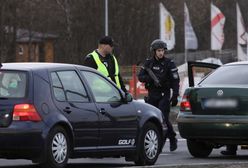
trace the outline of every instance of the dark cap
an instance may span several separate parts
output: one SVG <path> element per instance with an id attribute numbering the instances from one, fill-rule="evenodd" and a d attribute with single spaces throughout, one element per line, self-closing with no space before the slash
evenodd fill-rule
<path id="1" fill-rule="evenodd" d="M 105 36 L 103 37 L 99 40 L 99 44 L 106 44 L 111 46 L 112 48 L 114 45 L 114 41 L 112 37 L 108 36 Z"/>

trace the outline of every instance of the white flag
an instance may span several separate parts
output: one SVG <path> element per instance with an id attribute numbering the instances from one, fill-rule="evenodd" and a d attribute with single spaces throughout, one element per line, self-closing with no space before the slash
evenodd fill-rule
<path id="1" fill-rule="evenodd" d="M 166 42 L 167 44 L 167 48 L 168 50 L 172 50 L 174 48 L 175 44 L 175 30 L 174 32 L 175 25 L 174 21 L 170 13 L 167 11 L 162 3 L 159 4 L 160 8 L 160 39 Z"/>
<path id="2" fill-rule="evenodd" d="M 221 11 L 214 5 L 211 2 L 211 49 L 214 50 L 221 50 L 222 46 L 224 42 L 224 32 L 223 32 L 225 21 L 225 17 Z"/>
<path id="3" fill-rule="evenodd" d="M 243 18 L 238 3 L 236 3 L 237 20 L 237 49 L 238 61 L 244 61 L 248 60 L 247 57 L 247 36 L 246 32 Z"/>
<path id="4" fill-rule="evenodd" d="M 184 23 L 185 39 L 185 49 L 197 49 L 198 47 L 198 41 L 194 31 L 191 23 L 188 9 L 186 3 L 184 3 Z"/>

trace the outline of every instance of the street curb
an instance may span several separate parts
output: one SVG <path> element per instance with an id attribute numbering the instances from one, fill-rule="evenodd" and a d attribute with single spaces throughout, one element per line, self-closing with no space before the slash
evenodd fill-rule
<path id="1" fill-rule="evenodd" d="M 247 168 L 247 163 L 241 162 L 243 163 L 217 163 L 219 164 L 215 163 L 213 164 L 209 163 L 199 164 L 181 165 L 163 165 L 147 166 L 136 166 L 133 168 Z"/>

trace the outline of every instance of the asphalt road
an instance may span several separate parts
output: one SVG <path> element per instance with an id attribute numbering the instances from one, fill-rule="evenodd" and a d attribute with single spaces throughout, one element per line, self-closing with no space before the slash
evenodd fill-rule
<path id="1" fill-rule="evenodd" d="M 239 147 L 238 151 L 237 156 L 229 157 L 231 156 L 224 156 L 220 154 L 220 151 L 226 149 L 223 147 L 219 149 L 214 149 L 208 158 L 200 159 L 192 157 L 188 152 L 186 144 L 186 140 L 181 138 L 178 132 L 175 120 L 177 113 L 178 109 L 173 107 L 171 115 L 171 120 L 177 133 L 178 143 L 178 148 L 176 151 L 172 152 L 169 151 L 169 144 L 167 141 L 163 149 L 163 151 L 160 155 L 155 165 L 149 167 L 159 168 L 166 167 L 174 168 L 172 167 L 179 168 L 247 168 L 248 160 L 248 150 L 241 150 Z M 93 159 L 70 159 L 67 168 L 109 168 L 132 167 L 136 167 L 133 162 L 126 162 L 124 158 L 115 158 Z M 0 168 L 38 168 L 38 166 L 33 164 L 31 161 L 25 160 L 12 160 L 0 159 Z"/>
<path id="2" fill-rule="evenodd" d="M 223 156 L 219 152 L 225 148 L 215 149 L 208 158 L 202 159 L 193 158 L 187 151 L 186 141 L 178 136 L 179 140 L 178 144 L 178 148 L 175 152 L 170 152 L 168 143 L 166 143 L 162 153 L 160 154 L 159 158 L 156 163 L 156 165 L 151 167 L 187 167 L 187 165 L 191 167 L 197 167 L 197 165 L 201 165 L 202 168 L 204 164 L 205 165 L 209 165 L 212 167 L 217 167 L 222 165 L 223 167 L 228 168 L 228 166 L 232 166 L 229 168 L 241 168 L 243 164 L 248 164 L 248 150 L 241 150 L 239 147 L 238 155 L 233 157 Z M 69 160 L 68 168 L 95 168 L 126 167 L 135 167 L 132 162 L 126 162 L 124 158 L 106 158 L 102 159 L 73 159 Z M 10 160 L 0 159 L 0 168 L 34 168 L 39 167 L 31 163 L 31 161 L 25 160 Z M 239 165 L 237 166 L 233 166 L 231 165 Z"/>

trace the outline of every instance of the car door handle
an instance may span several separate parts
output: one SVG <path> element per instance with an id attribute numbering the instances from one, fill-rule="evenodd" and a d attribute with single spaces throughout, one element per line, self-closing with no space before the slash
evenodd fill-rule
<path id="1" fill-rule="evenodd" d="M 71 107 L 64 107 L 66 108 L 62 110 L 67 113 L 68 113 L 68 114 L 72 112 L 70 108 Z"/>
<path id="2" fill-rule="evenodd" d="M 102 114 L 105 114 L 107 111 L 103 108 L 101 108 L 99 112 Z"/>

